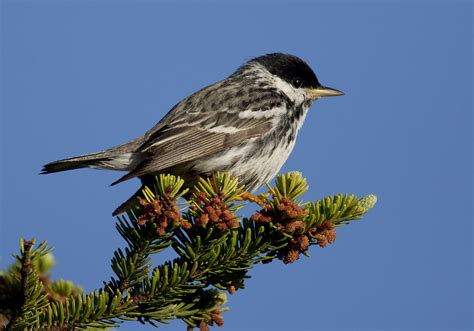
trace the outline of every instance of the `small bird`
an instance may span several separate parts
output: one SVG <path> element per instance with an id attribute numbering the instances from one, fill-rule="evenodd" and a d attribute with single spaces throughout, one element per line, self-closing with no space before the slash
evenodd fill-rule
<path id="1" fill-rule="evenodd" d="M 199 176 L 208 176 L 217 171 L 226 171 L 237 177 L 240 183 L 250 192 L 255 190 L 275 176 L 287 159 L 294 146 L 296 137 L 313 102 L 322 97 L 344 95 L 341 91 L 321 85 L 312 69 L 301 59 L 292 55 L 280 53 L 273 53 L 251 59 L 225 79 L 202 89 L 185 98 L 173 107 L 158 123 L 143 135 L 129 142 L 100 152 L 78 156 L 48 163 L 41 169 L 44 174 L 82 168 L 92 168 L 125 171 L 129 172 L 116 181 L 112 185 L 137 177 L 141 179 L 142 185 L 153 184 L 155 174 L 163 173 L 175 174 L 183 178 L 189 186 L 193 185 Z M 125 211 L 135 204 L 141 193 L 141 189 L 115 210 L 113 215 L 117 215 Z"/>

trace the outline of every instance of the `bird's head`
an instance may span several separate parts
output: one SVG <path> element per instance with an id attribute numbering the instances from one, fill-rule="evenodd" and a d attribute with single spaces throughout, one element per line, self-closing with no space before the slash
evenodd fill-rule
<path id="1" fill-rule="evenodd" d="M 289 98 L 295 101 L 300 100 L 308 100 L 313 101 L 322 97 L 333 96 L 342 96 L 344 93 L 336 89 L 323 86 L 319 82 L 315 74 L 308 64 L 301 59 L 292 55 L 280 53 L 272 53 L 252 59 L 247 64 L 248 68 L 262 67 L 271 74 L 271 79 L 275 88 L 283 91 Z"/>

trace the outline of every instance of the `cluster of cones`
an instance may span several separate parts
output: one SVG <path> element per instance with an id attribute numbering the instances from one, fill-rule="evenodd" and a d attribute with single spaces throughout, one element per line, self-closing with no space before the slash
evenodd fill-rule
<path id="1" fill-rule="evenodd" d="M 288 238 L 288 244 L 282 249 L 277 252 L 277 256 L 286 264 L 291 263 L 299 259 L 301 253 L 305 253 L 308 249 L 313 238 L 320 247 L 325 247 L 329 243 L 333 243 L 336 238 L 336 234 L 333 223 L 329 220 L 324 221 L 321 225 L 306 229 L 303 218 L 308 215 L 307 211 L 290 199 L 284 197 L 279 199 L 279 203 L 269 202 L 262 204 L 263 208 L 252 216 L 251 220 L 258 223 L 268 223 L 272 222 L 281 232 L 291 235 L 291 238 Z"/>
<path id="2" fill-rule="evenodd" d="M 334 243 L 334 242 L 336 238 L 336 233 L 334 225 L 330 220 L 325 220 L 320 226 L 314 227 L 308 230 L 309 235 L 315 239 L 317 243 L 320 247 L 326 247 L 328 243 L 330 244 Z"/>
<path id="3" fill-rule="evenodd" d="M 251 220 L 258 223 L 267 223 L 271 222 L 277 226 L 282 231 L 286 233 L 293 233 L 304 229 L 305 225 L 301 218 L 307 215 L 306 211 L 293 201 L 287 198 L 281 198 L 279 204 L 266 203 L 260 211 L 251 216 Z"/>
<path id="4" fill-rule="evenodd" d="M 277 252 L 277 257 L 286 264 L 291 263 L 299 259 L 301 253 L 306 253 L 313 239 L 321 248 L 333 243 L 337 237 L 334 225 L 329 219 L 319 225 L 306 228 L 304 218 L 308 215 L 307 211 L 294 201 L 285 197 L 272 201 L 255 197 L 255 201 L 261 205 L 262 209 L 251 216 L 251 220 L 257 223 L 271 223 L 282 233 L 288 235 L 288 244 Z M 204 228 L 211 226 L 221 231 L 232 229 L 239 227 L 240 223 L 235 214 L 229 208 L 228 203 L 219 195 L 210 199 L 204 192 L 198 192 L 194 198 L 194 203 L 190 208 L 194 215 L 194 222 L 196 226 Z M 190 229 L 192 225 L 183 218 L 177 206 L 176 200 L 164 195 L 156 198 L 150 202 L 145 199 L 140 199 L 139 203 L 142 207 L 142 212 L 138 219 L 138 224 L 143 225 L 150 221 L 154 224 L 158 235 L 163 235 L 172 228 L 181 227 L 185 229 Z"/>
<path id="5" fill-rule="evenodd" d="M 227 203 L 220 197 L 208 198 L 204 192 L 200 192 L 194 196 L 194 204 L 190 208 L 196 216 L 194 217 L 196 226 L 205 228 L 210 225 L 217 229 L 222 231 L 239 227 L 240 223 L 236 216 L 229 208 Z"/>
<path id="6" fill-rule="evenodd" d="M 221 314 L 223 312 L 221 308 L 216 308 L 210 315 L 211 320 L 208 322 L 202 320 L 199 325 L 199 330 L 202 331 L 210 331 L 209 325 L 211 326 L 216 325 L 220 327 L 224 325 L 224 319 Z"/>
<path id="7" fill-rule="evenodd" d="M 224 325 L 224 318 L 221 314 L 227 310 L 227 309 L 221 307 L 226 303 L 227 299 L 223 292 L 215 297 L 215 305 L 212 311 L 209 312 L 207 317 L 201 320 L 198 325 L 200 331 L 210 331 L 210 326 L 216 325 L 220 327 Z M 193 327 L 188 325 L 187 331 L 192 331 Z"/>
<path id="8" fill-rule="evenodd" d="M 157 197 L 150 202 L 143 198 L 138 201 L 143 210 L 137 220 L 138 224 L 144 225 L 148 222 L 153 223 L 156 228 L 157 234 L 161 236 L 171 229 L 179 226 L 188 230 L 191 226 L 191 223 L 183 219 L 175 199 L 171 199 L 169 196 L 165 195 Z"/>

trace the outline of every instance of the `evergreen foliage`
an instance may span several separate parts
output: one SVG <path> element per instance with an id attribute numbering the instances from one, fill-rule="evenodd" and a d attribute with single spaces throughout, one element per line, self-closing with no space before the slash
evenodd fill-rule
<path id="1" fill-rule="evenodd" d="M 55 262 L 45 242 L 35 246 L 35 241 L 21 240 L 17 261 L 10 269 L 0 274 L 0 328 L 7 330 L 50 330 L 101 329 L 118 326 L 122 320 L 133 320 L 157 326 L 174 319 L 181 319 L 192 329 L 208 330 L 209 325 L 223 325 L 222 313 L 226 311 L 226 292 L 232 294 L 243 288 L 250 268 L 257 263 L 268 263 L 277 258 L 285 263 L 293 263 L 313 245 L 324 247 L 336 240 L 336 228 L 360 218 L 377 203 L 374 194 L 359 198 L 354 195 L 337 194 L 314 202 L 305 202 L 300 198 L 308 189 L 307 182 L 299 172 L 277 175 L 275 187 L 268 186 L 268 193 L 255 196 L 245 192 L 236 179 L 225 173 L 217 173 L 209 178 L 201 178 L 192 189 L 185 188 L 184 180 L 171 175 L 158 175 L 154 187 L 143 189 L 143 198 L 137 199 L 137 205 L 125 215 L 118 218 L 116 228 L 126 243 L 126 247 L 117 249 L 112 256 L 111 266 L 115 275 L 99 289 L 87 295 L 71 282 L 62 280 L 51 281 L 49 273 Z M 172 248 L 177 254 L 177 258 L 154 267 L 150 256 Z M 248 218 L 239 219 L 236 213 L 246 203 L 258 204 L 258 210 Z"/>

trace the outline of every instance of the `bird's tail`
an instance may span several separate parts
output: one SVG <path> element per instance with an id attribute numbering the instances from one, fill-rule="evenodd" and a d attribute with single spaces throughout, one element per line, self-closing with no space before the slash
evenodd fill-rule
<path id="1" fill-rule="evenodd" d="M 137 149 L 143 143 L 144 137 L 143 135 L 124 144 L 113 147 L 100 152 L 82 155 L 52 162 L 43 166 L 41 174 L 46 174 L 82 168 L 90 168 L 114 170 L 129 171 L 132 169 L 142 161 L 144 157 L 144 153 L 138 152 Z"/>
<path id="2" fill-rule="evenodd" d="M 41 174 L 46 174 L 76 169 L 85 168 L 107 169 L 112 170 L 119 170 L 126 171 L 130 169 L 140 161 L 141 159 L 140 153 L 119 153 L 111 151 L 101 152 L 83 155 L 56 161 L 47 164 L 43 166 Z"/>
<path id="3" fill-rule="evenodd" d="M 89 167 L 93 166 L 99 162 L 107 160 L 106 156 L 102 155 L 102 153 L 93 153 L 91 154 L 83 155 L 69 158 L 51 162 L 43 166 L 41 173 L 46 174 L 64 171 Z"/>

